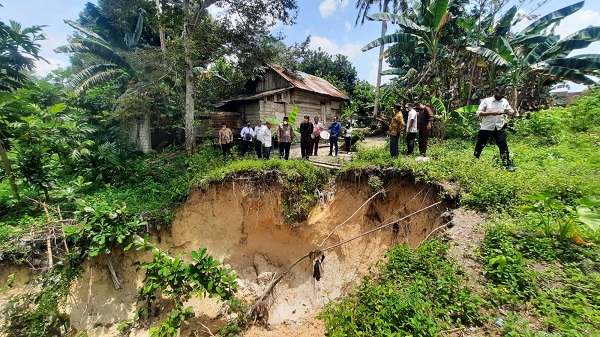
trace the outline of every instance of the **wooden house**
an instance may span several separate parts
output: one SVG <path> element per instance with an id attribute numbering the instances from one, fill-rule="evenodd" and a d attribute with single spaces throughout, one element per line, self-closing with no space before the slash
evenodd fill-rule
<path id="1" fill-rule="evenodd" d="M 258 119 L 273 118 L 280 121 L 291 112 L 295 105 L 299 107 L 295 124 L 297 127 L 305 115 L 311 116 L 311 123 L 314 116 L 318 116 L 325 127 L 331 122 L 333 116 L 341 116 L 341 102 L 349 101 L 349 97 L 324 79 L 299 71 L 291 72 L 279 67 L 272 66 L 267 71 L 264 77 L 250 82 L 246 84 L 247 91 L 245 95 L 240 96 L 226 100 L 219 109 L 211 114 L 212 119 L 211 126 L 216 133 L 223 118 L 231 121 L 233 116 L 237 117 L 238 123 L 234 125 L 227 125 L 233 130 L 235 136 L 238 136 L 244 121 L 250 121 L 254 127 Z"/>

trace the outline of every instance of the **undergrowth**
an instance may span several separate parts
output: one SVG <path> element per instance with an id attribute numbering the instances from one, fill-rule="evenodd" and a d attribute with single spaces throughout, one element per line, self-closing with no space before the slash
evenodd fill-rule
<path id="1" fill-rule="evenodd" d="M 506 324 L 500 330 L 507 336 L 596 336 L 600 329 L 600 250 L 596 247 L 584 246 L 545 237 L 538 231 L 533 228 L 516 224 L 503 223 L 495 225 L 489 229 L 481 246 L 480 253 L 487 282 L 485 298 L 496 308 L 503 308 Z M 524 310 L 529 312 L 530 318 L 523 314 Z"/>
<path id="2" fill-rule="evenodd" d="M 330 303 L 318 317 L 325 321 L 329 336 L 437 336 L 442 331 L 467 324 L 475 324 L 482 318 L 478 310 L 481 303 L 479 296 L 470 290 L 465 273 L 448 254 L 448 246 L 435 240 L 425 243 L 415 251 L 405 245 L 397 245 L 386 253 L 387 261 L 378 263 L 377 270 L 364 279 L 354 293 L 339 302 Z"/>

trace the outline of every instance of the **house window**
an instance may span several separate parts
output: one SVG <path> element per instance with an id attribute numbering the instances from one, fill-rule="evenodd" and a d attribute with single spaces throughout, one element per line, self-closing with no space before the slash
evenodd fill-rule
<path id="1" fill-rule="evenodd" d="M 277 95 L 277 99 L 276 101 L 280 102 L 284 101 L 283 98 L 283 93 L 278 93 Z"/>
<path id="2" fill-rule="evenodd" d="M 267 101 L 269 102 L 273 102 L 274 100 L 274 95 L 270 95 L 268 96 L 267 97 Z"/>

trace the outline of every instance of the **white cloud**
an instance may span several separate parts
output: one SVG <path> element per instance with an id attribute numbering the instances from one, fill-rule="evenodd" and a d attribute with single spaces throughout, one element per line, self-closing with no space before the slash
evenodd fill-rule
<path id="1" fill-rule="evenodd" d="M 346 31 L 350 31 L 351 29 L 351 25 L 349 21 L 347 19 L 344 26 L 346 30 Z"/>
<path id="2" fill-rule="evenodd" d="M 337 10 L 338 6 L 342 9 L 345 9 L 349 2 L 349 0 L 325 0 L 319 4 L 319 9 L 320 13 L 323 18 L 327 17 L 331 15 Z"/>
<path id="3" fill-rule="evenodd" d="M 325 37 L 319 36 L 311 36 L 311 41 L 308 48 L 315 50 L 320 49 L 332 55 L 341 54 L 347 56 L 350 61 L 351 61 L 357 58 L 357 56 L 362 54 L 361 49 L 362 45 L 357 43 L 344 43 L 340 48 L 336 43 Z"/>

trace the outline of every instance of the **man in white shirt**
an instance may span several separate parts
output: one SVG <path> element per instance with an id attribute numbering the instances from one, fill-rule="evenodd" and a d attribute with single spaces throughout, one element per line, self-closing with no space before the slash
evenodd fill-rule
<path id="1" fill-rule="evenodd" d="M 266 160 L 268 160 L 270 156 L 272 145 L 272 143 L 271 124 L 272 123 L 267 121 L 265 126 L 264 124 L 263 124 L 260 129 L 260 130 L 257 135 L 257 140 L 261 142 L 262 150 L 262 157 Z"/>
<path id="2" fill-rule="evenodd" d="M 258 134 L 261 129 L 262 125 L 262 121 L 259 119 L 258 121 L 257 119 L 257 124 L 254 128 L 254 149 L 257 156 L 260 160 L 262 157 L 262 145 L 260 141 L 258 139 Z"/>
<path id="3" fill-rule="evenodd" d="M 477 142 L 474 153 L 475 158 L 479 158 L 483 149 L 488 141 L 489 137 L 493 136 L 500 151 L 500 156 L 504 165 L 508 171 L 513 171 L 517 168 L 511 164 L 509 157 L 509 152 L 507 143 L 505 130 L 507 125 L 504 115 L 514 116 L 515 112 L 512 108 L 509 103 L 504 97 L 506 93 L 505 88 L 497 87 L 494 92 L 494 96 L 483 99 L 477 111 L 477 115 L 482 118 Z"/>
<path id="4" fill-rule="evenodd" d="M 413 154 L 416 139 L 418 131 L 417 124 L 417 113 L 415 109 L 413 109 L 413 103 L 406 103 L 405 108 L 408 112 L 406 120 L 406 132 L 407 150 L 407 154 L 409 155 Z"/>
<path id="5" fill-rule="evenodd" d="M 246 126 L 242 128 L 240 135 L 242 140 L 241 139 L 242 145 L 242 151 L 241 155 L 244 156 L 246 152 L 250 149 L 251 152 L 253 147 L 254 130 L 252 129 L 250 121 L 247 121 Z"/>

